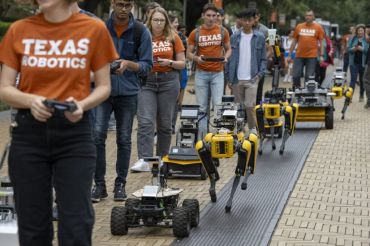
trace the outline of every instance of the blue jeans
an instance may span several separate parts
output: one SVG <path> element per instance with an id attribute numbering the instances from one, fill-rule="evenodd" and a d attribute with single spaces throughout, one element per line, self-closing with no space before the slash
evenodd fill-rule
<path id="1" fill-rule="evenodd" d="M 105 185 L 106 163 L 106 144 L 108 125 L 112 111 L 114 112 L 116 123 L 116 133 L 117 153 L 116 170 L 117 176 L 115 180 L 115 185 L 121 184 L 125 184 L 129 166 L 131 151 L 131 137 L 133 122 L 137 109 L 137 95 L 131 96 L 120 96 L 110 97 L 100 105 L 96 107 L 96 114 L 94 136 L 97 154 L 96 168 L 94 180 L 96 185 Z"/>
<path id="2" fill-rule="evenodd" d="M 317 58 L 306 58 L 296 57 L 294 60 L 293 66 L 293 70 L 292 74 L 293 78 L 293 86 L 297 87 L 301 87 L 301 83 L 300 81 L 304 66 L 305 68 L 305 82 L 308 81 L 309 76 L 315 76 L 315 72 L 316 68 Z"/>
<path id="3" fill-rule="evenodd" d="M 95 166 L 95 147 L 92 139 L 88 113 L 85 113 L 83 118 L 76 123 L 71 123 L 65 118 L 63 113 L 56 111 L 53 116 L 46 122 L 37 121 L 31 114 L 29 110 L 18 110 L 16 117 L 17 127 L 13 128 L 11 145 L 9 155 L 9 175 L 14 186 L 16 205 L 16 210 L 18 217 L 19 241 L 21 246 L 27 246 L 52 245 L 53 236 L 52 211 L 52 188 L 55 188 L 59 216 L 58 231 L 58 237 L 59 245 L 77 245 L 86 246 L 91 245 L 92 232 L 94 221 L 94 212 L 91 202 L 91 191 L 92 179 Z"/>
<path id="4" fill-rule="evenodd" d="M 210 72 L 197 69 L 195 75 L 195 85 L 196 99 L 197 103 L 200 107 L 199 109 L 200 113 L 199 118 L 199 127 L 198 140 L 202 139 L 207 133 L 208 118 L 207 117 L 209 90 L 211 91 L 211 101 L 213 106 L 221 103 L 223 94 L 224 84 L 224 71 L 216 72 Z"/>
<path id="5" fill-rule="evenodd" d="M 351 64 L 350 67 L 351 78 L 350 83 L 350 87 L 352 87 L 355 91 L 356 81 L 359 76 L 360 88 L 360 97 L 363 97 L 364 95 L 364 85 L 363 81 L 364 67 L 360 64 Z"/>

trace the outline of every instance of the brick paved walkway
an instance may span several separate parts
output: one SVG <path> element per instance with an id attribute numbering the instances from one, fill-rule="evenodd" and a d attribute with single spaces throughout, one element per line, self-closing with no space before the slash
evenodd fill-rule
<path id="1" fill-rule="evenodd" d="M 370 165 L 370 110 L 365 110 L 362 103 L 358 103 L 358 89 L 353 100 L 353 104 L 349 107 L 346 120 L 340 120 L 340 112 L 343 101 L 336 101 L 337 108 L 335 115 L 334 130 L 322 130 L 319 135 L 308 157 L 306 163 L 288 202 L 271 241 L 271 245 L 317 245 L 321 244 L 338 245 L 370 245 L 370 195 L 369 191 Z M 130 229 L 127 236 L 118 237 L 110 235 L 110 213 L 113 206 L 121 204 L 112 200 L 112 192 L 115 175 L 114 167 L 116 157 L 115 132 L 110 132 L 108 137 L 107 148 L 108 165 L 107 172 L 107 183 L 109 191 L 109 199 L 94 205 L 96 213 L 96 220 L 93 237 L 94 245 L 103 246 L 129 246 L 170 245 L 174 238 L 170 229 L 147 228 Z M 186 188 L 180 199 L 195 198 L 199 199 L 202 209 L 209 201 L 208 188 L 208 181 L 192 180 L 168 180 L 169 186 Z M 151 180 L 149 173 L 130 174 L 128 178 L 127 191 L 129 195 L 136 190 L 141 188 Z M 233 175 L 235 158 L 221 161 L 221 179 L 217 186 L 218 191 L 228 182 Z M 0 149 L 8 140 L 8 130 L 9 118 L 7 113 L 1 113 L 0 118 Z M 133 133 L 133 144 L 132 163 L 136 162 L 136 129 Z M 193 96 L 187 96 L 187 102 L 194 101 Z M 0 172 L 6 173 L 6 168 Z"/>

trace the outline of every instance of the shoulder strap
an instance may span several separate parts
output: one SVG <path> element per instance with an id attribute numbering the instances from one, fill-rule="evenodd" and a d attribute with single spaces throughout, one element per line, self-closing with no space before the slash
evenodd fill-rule
<path id="1" fill-rule="evenodd" d="M 199 39 L 200 31 L 200 27 L 199 25 L 196 29 L 195 34 L 195 43 L 194 54 L 197 55 L 198 53 L 198 49 L 199 45 L 198 47 Z"/>
<path id="2" fill-rule="evenodd" d="M 141 38 L 143 31 L 144 33 L 145 26 L 140 22 L 136 20 L 135 20 L 133 29 L 133 33 L 134 49 L 134 54 L 137 55 L 138 55 L 138 52 L 139 46 L 141 42 Z"/>
<path id="3" fill-rule="evenodd" d="M 220 26 L 221 40 L 221 47 L 224 48 L 224 43 L 225 29 L 221 24 Z"/>

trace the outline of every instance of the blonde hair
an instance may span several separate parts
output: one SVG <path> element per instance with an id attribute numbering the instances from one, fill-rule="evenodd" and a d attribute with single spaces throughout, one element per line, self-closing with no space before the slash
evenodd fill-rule
<path id="1" fill-rule="evenodd" d="M 173 42 L 175 41 L 175 35 L 176 33 L 171 23 L 168 15 L 166 10 L 161 7 L 156 7 L 151 13 L 148 19 L 146 24 L 151 33 L 152 33 L 152 24 L 151 22 L 154 14 L 156 13 L 160 13 L 164 15 L 165 19 L 165 24 L 163 32 L 164 37 L 165 35 L 166 40 Z"/>

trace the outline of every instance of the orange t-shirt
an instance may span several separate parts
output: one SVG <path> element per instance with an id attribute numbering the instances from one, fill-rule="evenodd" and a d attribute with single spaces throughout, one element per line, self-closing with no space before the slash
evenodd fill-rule
<path id="1" fill-rule="evenodd" d="M 45 20 L 43 14 L 39 14 L 13 23 L 4 37 L 0 45 L 0 62 L 16 70 L 21 74 L 20 78 L 19 89 L 24 92 L 43 96 L 49 99 L 55 99 L 63 101 L 69 97 L 73 97 L 79 100 L 86 98 L 90 93 L 90 71 L 97 71 L 108 63 L 119 58 L 115 50 L 110 34 L 102 21 L 87 16 L 83 14 L 75 13 L 69 19 L 61 23 L 50 23 Z"/>
<path id="2" fill-rule="evenodd" d="M 297 41 L 298 39 L 298 44 L 296 53 L 296 57 L 307 58 L 316 58 L 318 55 L 318 46 L 319 48 L 318 42 L 322 40 L 324 37 L 324 30 L 319 24 L 315 23 L 308 25 L 306 23 L 302 23 L 297 25 L 294 32 L 294 36 L 293 36 Z"/>
<path id="3" fill-rule="evenodd" d="M 129 23 L 128 21 L 126 24 L 122 25 L 114 24 L 114 27 L 117 37 L 120 37 L 121 36 L 123 32 L 127 30 Z"/>
<path id="4" fill-rule="evenodd" d="M 196 46 L 195 43 L 198 42 L 198 50 L 196 55 L 203 55 L 207 57 L 224 57 L 223 51 L 223 47 L 221 45 L 222 38 L 221 35 L 221 29 L 219 25 L 215 25 L 212 29 L 207 29 L 202 25 L 199 31 L 199 39 L 197 42 L 195 39 L 196 29 L 193 30 L 189 36 L 188 40 L 188 44 L 191 45 Z M 216 72 L 223 71 L 224 67 L 224 64 L 220 62 L 206 62 L 202 64 L 197 64 L 197 68 L 207 71 Z M 230 41 L 230 37 L 228 31 L 224 28 L 224 36 L 223 43 L 227 45 Z"/>
<path id="5" fill-rule="evenodd" d="M 158 58 L 174 60 L 176 59 L 176 54 L 183 52 L 184 52 L 185 49 L 180 38 L 176 33 L 175 35 L 175 39 L 173 42 L 169 40 L 166 40 L 165 36 L 153 37 L 152 44 L 154 61 Z M 173 70 L 173 68 L 169 66 L 160 66 L 160 64 L 156 62 L 155 62 L 153 67 L 152 72 L 168 72 Z"/>

